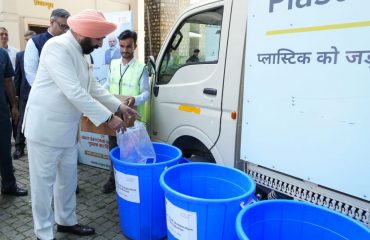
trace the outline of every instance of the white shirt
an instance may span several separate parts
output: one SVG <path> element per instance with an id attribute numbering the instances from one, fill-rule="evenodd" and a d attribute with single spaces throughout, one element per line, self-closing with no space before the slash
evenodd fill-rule
<path id="1" fill-rule="evenodd" d="M 34 82 L 39 64 L 39 53 L 37 48 L 32 38 L 28 40 L 26 46 L 24 56 L 24 69 L 27 81 L 31 87 L 33 83 Z M 48 33 L 52 35 L 49 30 L 48 29 Z"/>
<path id="2" fill-rule="evenodd" d="M 146 68 L 144 68 L 144 70 L 140 80 L 140 94 L 136 96 L 132 96 L 135 98 L 135 106 L 141 105 L 148 101 L 150 96 L 149 85 L 149 79 L 148 72 Z M 128 66 L 133 64 L 136 60 L 134 58 L 130 60 L 130 61 L 127 65 L 123 64 L 122 57 L 120 62 L 121 66 L 121 74 L 123 74 Z M 109 90 L 110 75 L 110 71 L 109 70 L 107 80 L 103 86 L 107 89 Z"/>
<path id="3" fill-rule="evenodd" d="M 27 43 L 25 50 L 24 57 L 24 67 L 26 78 L 31 87 L 35 79 L 39 63 L 39 53 L 32 39 L 30 39 Z"/>
<path id="4" fill-rule="evenodd" d="M 111 60 L 113 56 L 115 51 L 117 50 L 117 47 L 113 47 L 115 48 L 110 48 L 110 51 L 111 55 L 110 53 L 111 58 Z"/>
<path id="5" fill-rule="evenodd" d="M 15 65 L 16 55 L 19 50 L 13 47 L 9 46 L 6 48 L 3 49 L 7 51 L 11 61 L 13 68 L 14 69 L 15 69 Z"/>

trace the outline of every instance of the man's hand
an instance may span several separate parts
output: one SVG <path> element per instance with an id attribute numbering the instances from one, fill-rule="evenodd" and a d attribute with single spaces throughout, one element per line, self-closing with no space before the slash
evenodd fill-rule
<path id="1" fill-rule="evenodd" d="M 116 99 L 117 98 L 123 103 L 128 106 L 132 108 L 133 107 L 134 107 L 135 102 L 135 98 L 133 97 L 129 97 L 121 95 L 115 95 Z"/>
<path id="2" fill-rule="evenodd" d="M 132 108 L 133 107 L 134 107 L 135 102 L 135 98 L 133 97 L 128 97 L 126 100 L 126 105 L 127 105 Z"/>
<path id="3" fill-rule="evenodd" d="M 19 112 L 17 106 L 12 106 L 11 111 L 12 117 L 12 121 L 13 121 L 15 125 L 17 125 L 19 120 Z"/>
<path id="4" fill-rule="evenodd" d="M 11 77 L 9 77 L 4 79 L 4 85 L 5 93 L 9 101 L 11 106 L 11 110 L 12 120 L 14 123 L 15 124 L 17 124 L 19 119 L 18 103 L 18 99 L 16 97 L 16 93 L 13 81 Z"/>
<path id="5" fill-rule="evenodd" d="M 119 130 L 123 132 L 126 131 L 126 126 L 123 120 L 119 117 L 114 115 L 107 123 L 109 128 L 116 130 L 116 131 Z"/>
<path id="6" fill-rule="evenodd" d="M 123 120 L 125 121 L 126 125 L 131 122 L 133 122 L 137 119 L 140 119 L 140 115 L 133 109 L 129 107 L 124 104 L 121 104 L 119 108 L 119 111 L 122 115 Z"/>

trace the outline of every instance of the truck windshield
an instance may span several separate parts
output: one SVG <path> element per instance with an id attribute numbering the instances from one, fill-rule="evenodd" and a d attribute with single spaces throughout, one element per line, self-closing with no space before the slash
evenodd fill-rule
<path id="1" fill-rule="evenodd" d="M 158 80 L 157 84 L 167 84 L 178 70 L 182 67 L 195 64 L 208 64 L 217 63 L 218 59 L 220 38 L 221 36 L 221 27 L 222 25 L 223 7 L 215 9 L 193 15 L 184 20 L 174 34 L 166 49 L 165 53 L 161 61 Z"/>

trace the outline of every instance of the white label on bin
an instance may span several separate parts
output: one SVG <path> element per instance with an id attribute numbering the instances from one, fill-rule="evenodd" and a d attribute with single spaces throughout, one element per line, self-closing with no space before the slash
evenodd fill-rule
<path id="1" fill-rule="evenodd" d="M 169 231 L 176 239 L 183 240 L 197 240 L 197 216 L 196 212 L 191 212 L 183 209 L 176 206 L 166 199 L 166 215 L 167 227 Z"/>
<path id="2" fill-rule="evenodd" d="M 140 199 L 139 182 L 138 176 L 125 174 L 115 170 L 116 191 L 119 196 L 127 201 L 136 203 L 140 203 Z"/>

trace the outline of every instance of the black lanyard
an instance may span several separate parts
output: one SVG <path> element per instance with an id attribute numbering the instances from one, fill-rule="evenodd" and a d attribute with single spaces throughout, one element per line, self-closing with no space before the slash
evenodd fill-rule
<path id="1" fill-rule="evenodd" d="M 121 76 L 119 82 L 119 95 L 121 95 L 121 85 L 122 79 L 125 73 L 130 66 L 129 64 L 125 69 L 123 73 L 121 73 L 122 71 L 122 64 L 120 64 L 120 72 Z"/>

